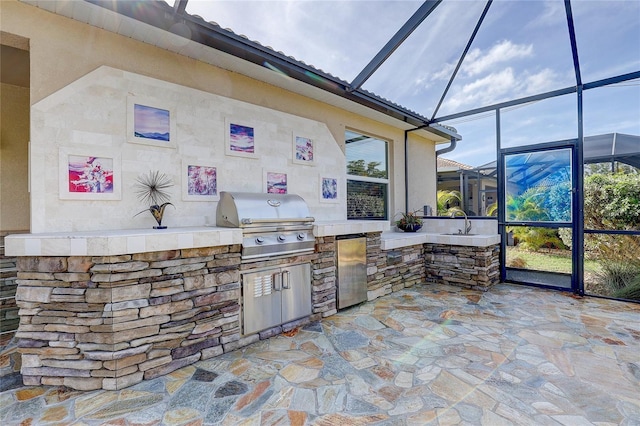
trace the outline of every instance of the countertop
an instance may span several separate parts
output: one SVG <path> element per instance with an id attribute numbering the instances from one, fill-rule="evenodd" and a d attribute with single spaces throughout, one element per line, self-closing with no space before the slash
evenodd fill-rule
<path id="1" fill-rule="evenodd" d="M 10 256 L 110 256 L 168 250 L 222 246 L 242 243 L 242 230 L 238 228 L 228 228 L 211 226 L 158 229 L 135 229 L 27 234 L 15 234 L 5 237 L 5 255 Z M 499 235 L 446 235 L 422 232 L 413 233 L 393 232 L 386 221 L 321 221 L 314 223 L 313 232 L 316 237 L 333 236 L 377 232 L 382 232 L 382 249 L 387 250 L 424 243 L 432 243 L 471 246 L 486 246 L 499 243 L 500 239 Z"/>

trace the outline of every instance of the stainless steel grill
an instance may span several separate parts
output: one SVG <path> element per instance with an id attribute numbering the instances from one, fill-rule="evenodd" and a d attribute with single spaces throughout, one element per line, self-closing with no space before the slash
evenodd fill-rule
<path id="1" fill-rule="evenodd" d="M 216 216 L 217 226 L 239 228 L 243 229 L 242 260 L 254 259 L 264 257 L 313 252 L 315 244 L 315 239 L 312 233 L 314 218 L 310 216 L 308 206 L 302 197 L 294 194 L 278 194 L 230 192 L 221 191 Z"/>

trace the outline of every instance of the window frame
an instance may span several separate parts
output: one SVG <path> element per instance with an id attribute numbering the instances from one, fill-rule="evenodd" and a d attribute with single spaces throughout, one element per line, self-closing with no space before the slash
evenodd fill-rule
<path id="1" fill-rule="evenodd" d="M 349 174 L 348 171 L 348 159 L 345 165 L 347 189 L 346 195 L 347 199 L 347 220 L 389 220 L 390 197 L 391 181 L 390 176 L 392 176 L 391 169 L 390 152 L 391 140 L 365 132 L 348 128 L 345 128 L 345 159 L 348 158 L 348 152 L 347 134 L 351 133 L 383 142 L 385 149 L 384 155 L 385 163 L 386 178 L 382 178 Z M 350 181 L 357 182 L 366 182 L 384 185 L 385 189 L 384 194 L 384 212 L 383 217 L 379 218 L 369 217 L 349 217 L 348 207 L 350 194 L 348 189 Z"/>

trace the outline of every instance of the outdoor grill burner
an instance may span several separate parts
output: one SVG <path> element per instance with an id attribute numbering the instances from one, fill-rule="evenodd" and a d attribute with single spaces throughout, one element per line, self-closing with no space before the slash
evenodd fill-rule
<path id="1" fill-rule="evenodd" d="M 314 252 L 315 239 L 312 233 L 314 218 L 310 216 L 307 204 L 300 196 L 293 194 L 277 194 L 230 192 L 221 191 L 216 216 L 217 226 L 239 228 L 243 229 L 242 260 L 258 259 L 264 257 Z"/>

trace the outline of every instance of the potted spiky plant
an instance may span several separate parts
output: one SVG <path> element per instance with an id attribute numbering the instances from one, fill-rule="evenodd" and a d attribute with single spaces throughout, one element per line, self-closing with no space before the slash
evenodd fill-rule
<path id="1" fill-rule="evenodd" d="M 136 192 L 141 202 L 151 205 L 134 216 L 134 217 L 149 210 L 158 224 L 153 229 L 166 229 L 167 227 L 162 225 L 162 221 L 165 208 L 169 205 L 174 206 L 169 202 L 170 198 L 168 190 L 173 184 L 172 180 L 165 174 L 158 171 L 150 171 L 146 174 L 138 177 L 136 181 Z"/>
<path id="2" fill-rule="evenodd" d="M 400 219 L 396 220 L 395 223 L 398 228 L 399 229 L 405 232 L 416 232 L 421 229 L 423 224 L 423 220 L 418 216 L 419 210 L 405 213 L 398 213 L 401 215 Z"/>

